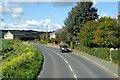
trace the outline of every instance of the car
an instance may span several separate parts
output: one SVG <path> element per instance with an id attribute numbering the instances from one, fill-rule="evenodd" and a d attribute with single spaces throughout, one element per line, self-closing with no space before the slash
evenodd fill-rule
<path id="1" fill-rule="evenodd" d="M 69 50 L 70 49 L 66 46 L 68 45 L 60 45 L 60 52 L 68 52 Z"/>

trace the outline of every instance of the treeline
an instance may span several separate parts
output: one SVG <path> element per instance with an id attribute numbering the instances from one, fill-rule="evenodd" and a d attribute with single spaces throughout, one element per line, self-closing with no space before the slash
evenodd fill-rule
<path id="1" fill-rule="evenodd" d="M 64 23 L 65 23 L 64 31 L 57 36 L 63 41 L 72 46 L 70 47 L 73 48 L 72 44 L 77 45 L 81 47 L 85 46 L 90 48 L 95 47 L 105 47 L 109 48 L 114 47 L 114 48 L 119 47 L 120 43 L 119 41 L 120 37 L 119 31 L 117 30 L 120 30 L 120 27 L 118 25 L 117 20 L 113 19 L 109 17 L 100 17 L 102 18 L 98 19 L 97 9 L 91 6 L 94 4 L 91 2 L 79 2 L 81 3 L 76 3 L 77 5 L 73 8 L 72 8 L 71 12 L 69 12 L 68 16 L 65 21 Z"/>
<path id="2" fill-rule="evenodd" d="M 66 42 L 67 46 L 68 44 L 71 49 L 73 49 L 78 50 L 89 54 L 100 58 L 103 59 L 115 62 L 116 63 L 118 63 L 118 60 L 120 60 L 118 56 L 118 50 L 114 51 L 113 50 L 111 54 L 110 52 L 110 48 L 119 48 L 120 46 L 120 41 L 119 43 L 120 37 L 120 32 L 119 34 L 120 29 L 120 25 L 119 27 L 118 24 L 117 20 L 110 17 L 101 17 L 99 20 L 99 15 L 97 13 L 97 9 L 94 7 L 92 7 L 93 3 L 94 2 L 78 2 L 74 8 L 68 13 L 68 17 L 66 19 L 64 23 L 65 25 L 63 32 L 62 32 L 58 35 L 58 39 L 60 39 L 62 41 Z M 112 57 L 112 60 L 111 59 Z"/>

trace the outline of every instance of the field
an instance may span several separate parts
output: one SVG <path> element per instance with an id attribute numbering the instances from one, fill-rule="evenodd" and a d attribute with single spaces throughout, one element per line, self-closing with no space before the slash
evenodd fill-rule
<path id="1" fill-rule="evenodd" d="M 43 57 L 40 51 L 35 47 L 31 44 L 27 45 L 22 42 L 23 41 L 17 40 L 3 40 L 2 43 L 2 48 L 1 47 L 0 49 L 2 49 L 2 66 L 1 65 L 2 71 L 2 76 L 3 80 L 5 80 L 7 78 L 26 78 L 31 80 L 36 77 L 40 70 L 42 65 Z"/>

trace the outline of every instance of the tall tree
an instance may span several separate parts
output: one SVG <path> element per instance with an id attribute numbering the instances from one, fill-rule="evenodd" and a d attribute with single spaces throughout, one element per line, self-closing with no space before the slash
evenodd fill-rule
<path id="1" fill-rule="evenodd" d="M 79 31 L 80 32 L 81 29 L 83 24 L 87 22 L 88 21 L 94 20 L 98 18 L 97 12 L 97 8 L 96 10 L 93 6 L 92 8 L 93 2 L 79 2 L 75 4 L 77 5 L 73 8 L 72 8 L 71 12 L 68 13 L 68 16 L 64 22 L 65 26 L 64 30 L 69 33 L 70 33 L 75 36 L 78 36 L 76 35 Z"/>

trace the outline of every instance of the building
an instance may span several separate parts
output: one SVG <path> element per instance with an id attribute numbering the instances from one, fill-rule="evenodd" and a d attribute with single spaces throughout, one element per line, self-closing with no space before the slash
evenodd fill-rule
<path id="1" fill-rule="evenodd" d="M 11 34 L 9 30 L 4 36 L 4 39 L 8 39 L 9 40 L 14 38 L 12 37 L 14 37 L 12 33 Z"/>
<path id="2" fill-rule="evenodd" d="M 63 31 L 63 29 L 60 29 L 56 30 L 51 33 L 50 34 L 50 39 L 55 38 L 56 38 L 57 35 Z"/>

